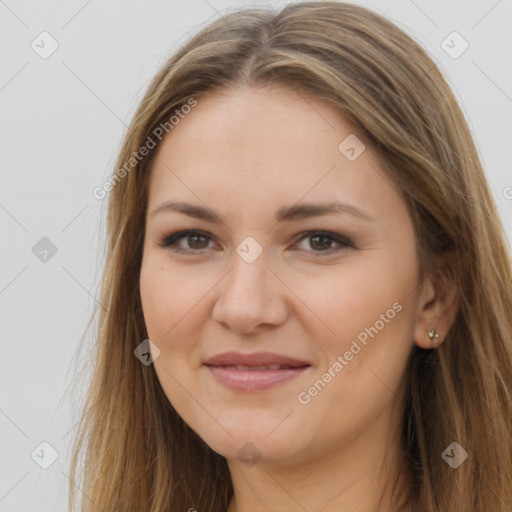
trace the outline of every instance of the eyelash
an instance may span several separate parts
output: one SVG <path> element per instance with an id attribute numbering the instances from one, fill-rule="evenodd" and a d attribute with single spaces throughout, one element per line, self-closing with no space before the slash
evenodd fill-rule
<path id="1" fill-rule="evenodd" d="M 198 235 L 205 238 L 212 239 L 207 233 L 195 230 L 185 230 L 176 232 L 166 237 L 162 241 L 156 242 L 159 246 L 181 254 L 201 254 L 209 248 L 206 248 L 194 250 L 195 249 L 185 249 L 177 247 L 176 244 L 179 240 L 189 236 Z M 318 230 L 312 230 L 301 233 L 300 236 L 295 243 L 298 243 L 307 238 L 311 238 L 315 236 L 321 236 L 327 238 L 340 245 L 338 248 L 331 248 L 326 250 L 316 251 L 312 250 L 307 252 L 317 253 L 319 256 L 324 255 L 330 255 L 341 251 L 347 248 L 354 248 L 354 245 L 348 239 L 334 233 Z"/>

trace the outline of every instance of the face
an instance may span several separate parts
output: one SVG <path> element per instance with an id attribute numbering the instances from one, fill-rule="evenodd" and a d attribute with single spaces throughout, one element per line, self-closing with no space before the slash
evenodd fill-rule
<path id="1" fill-rule="evenodd" d="M 413 225 L 402 197 L 380 166 L 379 159 L 361 133 L 329 106 L 282 88 L 241 88 L 198 98 L 198 104 L 162 141 L 152 166 L 140 284 L 142 304 L 149 339 L 160 349 L 153 366 L 167 397 L 180 416 L 211 448 L 232 461 L 254 458 L 273 465 L 320 459 L 361 439 L 381 439 L 397 429 L 399 418 L 396 401 L 412 344 L 417 312 L 417 263 Z"/>

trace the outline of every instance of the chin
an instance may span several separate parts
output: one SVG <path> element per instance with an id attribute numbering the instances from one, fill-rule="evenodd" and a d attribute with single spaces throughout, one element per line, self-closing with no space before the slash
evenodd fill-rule
<path id="1" fill-rule="evenodd" d="M 288 419 L 283 422 L 283 417 L 276 414 L 270 414 L 266 415 L 260 411 L 237 410 L 232 413 L 218 415 L 223 418 L 222 426 L 225 428 L 216 428 L 213 432 L 210 426 L 204 425 L 195 431 L 211 449 L 223 456 L 228 460 L 239 461 L 247 465 L 253 465 L 258 462 L 265 463 L 283 462 L 297 455 L 297 448 L 302 444 L 307 444 L 310 440 L 304 438 L 302 443 L 298 442 L 301 436 L 300 432 L 294 432 L 289 428 L 293 425 L 284 426 Z"/>

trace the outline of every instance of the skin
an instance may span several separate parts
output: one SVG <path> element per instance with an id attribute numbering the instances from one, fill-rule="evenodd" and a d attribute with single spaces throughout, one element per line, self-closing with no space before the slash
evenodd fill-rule
<path id="1" fill-rule="evenodd" d="M 227 458 L 235 493 L 228 511 L 391 511 L 391 485 L 399 477 L 399 489 L 407 489 L 409 474 L 399 469 L 402 378 L 414 343 L 429 349 L 428 329 L 437 329 L 441 343 L 454 317 L 447 298 L 430 279 L 419 282 L 413 223 L 399 192 L 380 166 L 379 157 L 361 133 L 329 106 L 281 87 L 252 88 L 243 87 L 198 97 L 198 105 L 164 138 L 155 156 L 150 181 L 140 288 L 148 336 L 161 351 L 153 364 L 166 395 L 181 417 L 211 448 Z M 312 367 L 298 377 L 264 392 L 234 391 L 217 382 L 203 363 L 209 357 L 231 350 L 247 353 L 270 351 L 308 361 Z M 299 403 L 298 394 L 307 390 L 351 347 L 351 343 L 396 303 L 402 307 L 352 359 L 307 403 Z M 372 219 L 368 220 L 343 212 L 276 223 L 274 216 L 279 207 L 333 201 L 350 204 Z M 172 211 L 151 212 L 168 199 L 208 207 L 224 221 L 219 224 Z M 201 230 L 211 237 L 188 240 L 186 236 L 176 244 L 190 253 L 181 254 L 158 244 L 172 233 L 186 229 Z M 354 133 L 367 147 L 355 161 L 349 161 L 338 149 L 339 143 Z M 235 250 L 250 235 L 264 250 L 256 260 L 248 264 Z M 354 247 L 312 236 L 300 237 L 307 230 L 327 231 L 348 238 Z M 236 455 L 249 441 L 256 461 L 252 466 Z"/>

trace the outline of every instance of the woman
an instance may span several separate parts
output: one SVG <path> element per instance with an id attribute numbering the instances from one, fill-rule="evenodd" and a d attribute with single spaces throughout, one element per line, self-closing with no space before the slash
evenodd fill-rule
<path id="1" fill-rule="evenodd" d="M 79 497 L 81 510 L 212 511 L 308 510 L 504 512 L 512 508 L 512 327 L 512 271 L 505 238 L 468 126 L 447 83 L 426 53 L 395 25 L 363 7 L 333 2 L 291 4 L 278 13 L 247 9 L 221 18 L 195 36 L 163 66 L 149 87 L 129 127 L 110 186 L 107 259 L 104 275 L 94 373 L 76 443 L 71 480 L 78 483 L 78 456 L 86 456 L 80 497 L 71 483 L 71 504 Z"/>

